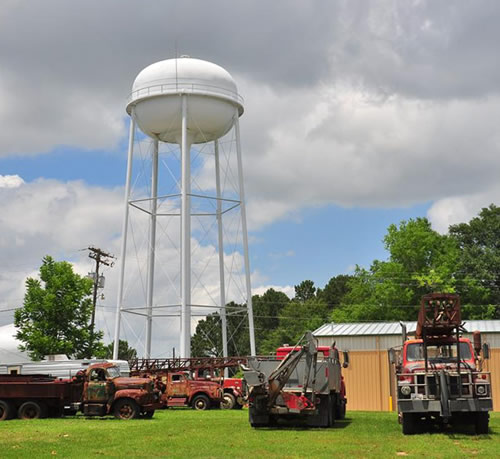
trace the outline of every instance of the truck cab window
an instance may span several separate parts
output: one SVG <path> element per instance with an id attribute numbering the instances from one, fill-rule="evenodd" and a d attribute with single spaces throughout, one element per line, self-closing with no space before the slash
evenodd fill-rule
<path id="1" fill-rule="evenodd" d="M 103 369 L 94 369 L 93 371 L 92 369 L 91 378 L 90 376 L 91 381 L 103 381 L 107 378 L 105 378 L 105 374 Z"/>

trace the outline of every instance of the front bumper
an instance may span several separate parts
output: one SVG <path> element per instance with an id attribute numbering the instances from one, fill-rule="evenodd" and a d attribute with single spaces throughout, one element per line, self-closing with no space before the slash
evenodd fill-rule
<path id="1" fill-rule="evenodd" d="M 398 411 L 401 413 L 418 413 L 427 414 L 436 413 L 441 415 L 442 411 L 441 400 L 412 399 L 406 400 L 398 400 Z M 449 409 L 450 413 L 477 412 L 491 411 L 493 408 L 492 398 L 476 399 L 461 398 L 449 400 Z"/>

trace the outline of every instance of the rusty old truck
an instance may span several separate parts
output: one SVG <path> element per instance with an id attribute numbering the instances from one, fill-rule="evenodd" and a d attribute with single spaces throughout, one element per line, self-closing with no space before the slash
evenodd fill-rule
<path id="1" fill-rule="evenodd" d="M 345 389 L 341 372 L 340 352 L 334 347 L 319 348 L 311 332 L 307 332 L 297 346 L 280 348 L 274 357 L 249 357 L 247 365 L 241 365 L 248 386 L 249 420 L 252 427 L 263 427 L 293 422 L 312 427 L 328 427 L 333 425 L 336 419 L 342 419 L 345 415 L 346 402 Z M 344 352 L 344 366 L 348 366 L 348 354 Z"/>
<path id="2" fill-rule="evenodd" d="M 196 410 L 207 410 L 214 407 L 218 407 L 223 399 L 223 393 L 219 383 L 208 380 L 193 379 L 190 373 L 186 371 L 180 372 L 169 372 L 161 377 L 162 391 L 161 401 L 164 407 L 168 408 L 170 407 L 189 406 Z"/>
<path id="3" fill-rule="evenodd" d="M 150 377 L 161 381 L 163 394 L 162 399 L 165 407 L 180 406 L 190 406 L 196 409 L 203 410 L 219 406 L 224 409 L 241 409 L 245 403 L 246 386 L 244 381 L 240 378 L 223 378 L 222 373 L 224 369 L 238 367 L 240 363 L 248 361 L 246 357 L 196 357 L 192 358 L 140 359 L 131 360 L 129 364 L 132 375 Z"/>
<path id="4" fill-rule="evenodd" d="M 459 295 L 435 293 L 426 295 L 422 298 L 418 319 L 415 339 L 407 339 L 405 329 L 403 324 L 403 342 L 402 351 L 398 356 L 393 350 L 391 358 L 397 369 L 397 403 L 400 423 L 404 434 L 414 434 L 423 431 L 425 426 L 436 423 L 441 424 L 463 424 L 472 423 L 477 434 L 488 434 L 489 412 L 493 409 L 490 372 L 482 371 L 483 360 L 489 358 L 489 349 L 487 344 L 482 345 L 480 332 L 473 332 L 473 343 L 460 335 L 465 332 L 461 320 Z"/>
<path id="5" fill-rule="evenodd" d="M 111 414 L 120 419 L 131 419 L 140 417 L 149 418 L 153 416 L 155 409 L 160 408 L 160 391 L 155 388 L 154 382 L 147 378 L 121 377 L 119 368 L 111 363 L 98 363 L 89 366 L 86 370 L 81 370 L 71 379 L 57 378 L 45 375 L 0 375 L 0 420 L 5 420 L 17 417 L 21 419 L 34 419 L 46 417 L 59 417 L 65 414 L 73 415 L 80 411 L 87 416 L 103 416 Z"/>

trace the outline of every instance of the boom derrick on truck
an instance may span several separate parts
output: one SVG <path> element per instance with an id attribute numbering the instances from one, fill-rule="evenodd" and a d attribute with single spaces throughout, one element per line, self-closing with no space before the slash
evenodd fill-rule
<path id="1" fill-rule="evenodd" d="M 275 357 L 248 357 L 248 365 L 241 365 L 249 391 L 249 420 L 252 427 L 262 427 L 276 424 L 281 420 L 290 420 L 314 427 L 327 427 L 333 425 L 336 418 L 344 418 L 346 402 L 345 389 L 342 377 L 338 350 L 334 347 L 318 347 L 313 334 L 308 331 L 294 348 L 283 347 L 278 349 Z"/>
<path id="2" fill-rule="evenodd" d="M 489 349 L 487 345 L 482 346 L 480 332 L 474 332 L 474 346 L 468 338 L 460 337 L 465 330 L 461 321 L 460 296 L 453 294 L 434 293 L 423 296 L 418 317 L 415 339 L 407 339 L 406 332 L 403 327 L 403 344 L 401 354 L 397 362 L 393 353 L 392 361 L 397 364 L 397 381 L 398 415 L 404 434 L 412 434 L 420 432 L 425 424 L 431 422 L 442 424 L 461 423 L 473 423 L 477 434 L 488 433 L 489 413 L 493 407 L 491 395 L 491 374 L 482 370 L 483 361 L 489 357 Z"/>

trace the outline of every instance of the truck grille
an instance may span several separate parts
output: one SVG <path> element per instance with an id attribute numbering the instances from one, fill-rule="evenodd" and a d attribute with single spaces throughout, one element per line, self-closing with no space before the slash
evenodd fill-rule
<path id="1" fill-rule="evenodd" d="M 441 383 L 440 374 L 436 372 L 422 373 L 402 374 L 398 376 L 398 393 L 400 398 L 439 399 L 441 396 Z M 481 396 L 488 396 L 490 393 L 490 380 L 489 373 L 471 372 L 466 372 L 458 374 L 457 372 L 447 372 L 445 376 L 447 383 L 449 396 L 453 399 L 465 397 L 467 398 L 474 397 L 477 392 L 474 387 L 477 385 L 485 385 Z M 407 386 L 404 393 L 401 390 L 405 385 Z"/>

